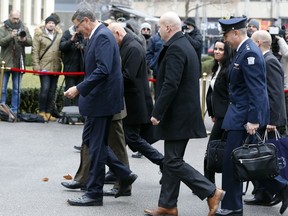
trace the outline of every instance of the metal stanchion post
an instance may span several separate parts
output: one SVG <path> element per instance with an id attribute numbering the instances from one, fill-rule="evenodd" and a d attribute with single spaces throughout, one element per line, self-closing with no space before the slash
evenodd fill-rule
<path id="1" fill-rule="evenodd" d="M 0 102 L 2 98 L 2 90 L 4 75 L 5 65 L 5 61 L 2 61 L 0 75 Z"/>
<path id="2" fill-rule="evenodd" d="M 205 111 L 205 104 L 206 100 L 205 102 L 206 94 L 206 81 L 207 73 L 205 72 L 201 75 L 203 76 L 202 81 L 202 117 L 204 121 Z"/>

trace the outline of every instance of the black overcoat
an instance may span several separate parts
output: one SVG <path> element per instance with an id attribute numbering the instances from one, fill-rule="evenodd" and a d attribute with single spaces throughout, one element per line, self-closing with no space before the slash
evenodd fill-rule
<path id="1" fill-rule="evenodd" d="M 144 124 L 150 122 L 151 114 L 153 107 L 153 103 L 149 87 L 147 69 L 146 59 L 146 55 L 145 51 L 143 47 L 137 39 L 131 34 L 127 33 L 124 37 L 122 43 L 120 47 L 120 53 L 122 61 L 122 70 L 124 81 L 124 95 L 126 106 L 127 111 L 127 115 L 124 119 L 124 124 Z"/>
<path id="2" fill-rule="evenodd" d="M 156 100 L 152 114 L 156 119 L 160 120 L 160 124 L 156 128 L 156 135 L 158 139 L 171 140 L 180 140 L 192 138 L 199 138 L 206 137 L 206 132 L 201 114 L 199 85 L 199 64 L 197 55 L 194 49 L 182 32 L 178 32 L 165 44 L 160 54 L 158 62 L 159 68 L 156 85 Z"/>

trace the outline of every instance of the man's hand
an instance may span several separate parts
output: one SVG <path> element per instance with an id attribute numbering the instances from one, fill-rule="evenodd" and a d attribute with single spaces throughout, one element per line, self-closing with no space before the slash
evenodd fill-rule
<path id="1" fill-rule="evenodd" d="M 274 125 L 268 125 L 266 126 L 267 132 L 272 132 L 276 130 L 276 126 Z"/>
<path id="2" fill-rule="evenodd" d="M 18 32 L 18 30 L 17 29 L 13 29 L 11 33 L 12 38 L 13 37 L 16 37 Z"/>
<path id="3" fill-rule="evenodd" d="M 64 96 L 70 99 L 72 99 L 76 97 L 79 93 L 79 91 L 78 91 L 76 86 L 72 86 L 74 87 L 70 87 L 68 90 L 64 92 Z"/>
<path id="4" fill-rule="evenodd" d="M 156 119 L 156 118 L 152 116 L 150 120 L 152 123 L 152 125 L 157 125 L 161 122 L 160 121 Z"/>
<path id="5" fill-rule="evenodd" d="M 259 124 L 258 123 L 256 124 L 252 124 L 254 123 L 247 122 L 246 127 L 247 133 L 249 133 L 251 135 L 255 134 L 258 128 L 259 128 Z"/>

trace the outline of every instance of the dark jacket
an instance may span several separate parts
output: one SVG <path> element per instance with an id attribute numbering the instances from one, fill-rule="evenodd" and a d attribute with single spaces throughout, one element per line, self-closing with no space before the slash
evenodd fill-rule
<path id="1" fill-rule="evenodd" d="M 123 98 L 123 77 L 121 71 L 119 48 L 111 31 L 102 24 L 96 29 L 90 40 L 84 53 L 85 73 L 84 81 L 77 85 L 77 88 L 80 94 L 79 101 L 79 108 L 80 112 L 83 116 L 98 117 L 113 115 L 120 112 L 124 107 Z"/>
<path id="2" fill-rule="evenodd" d="M 156 85 L 156 100 L 152 114 L 152 116 L 161 121 L 156 127 L 156 135 L 158 139 L 171 140 L 180 140 L 192 138 L 199 138 L 206 137 L 206 132 L 201 114 L 199 85 L 199 79 L 198 75 L 200 70 L 196 52 L 182 32 L 178 32 L 168 41 L 164 45 L 158 59 L 159 67 Z"/>
<path id="3" fill-rule="evenodd" d="M 158 32 L 157 34 L 153 35 L 148 42 L 148 44 L 146 52 L 146 57 L 147 63 L 149 67 L 153 72 L 153 76 L 156 77 L 157 75 L 157 63 L 159 55 L 164 43 L 159 34 Z"/>
<path id="4" fill-rule="evenodd" d="M 207 109 L 209 116 L 219 118 L 224 118 L 226 112 L 229 105 L 228 81 L 228 72 L 229 68 L 227 67 L 221 67 L 216 79 L 213 90 L 211 86 L 209 86 L 206 98 L 207 108 Z M 214 77 L 213 75 L 212 78 Z"/>
<path id="5" fill-rule="evenodd" d="M 195 25 L 193 31 L 189 33 L 185 33 L 185 35 L 194 48 L 197 54 L 200 66 L 200 76 L 201 74 L 201 57 L 203 46 L 203 39 L 202 35 L 199 30 Z"/>
<path id="6" fill-rule="evenodd" d="M 83 62 L 84 54 L 84 50 L 83 52 L 84 46 L 84 40 L 83 35 L 81 38 L 81 34 L 77 34 L 80 36 L 76 36 L 76 40 L 77 41 L 73 42 L 70 40 L 72 36 L 72 35 L 75 31 L 74 29 L 70 27 L 69 29 L 65 31 L 61 39 L 59 47 L 61 54 L 64 66 L 64 71 L 67 72 L 80 72 L 84 70 Z M 77 45 L 78 41 L 81 46 L 81 47 Z"/>
<path id="7" fill-rule="evenodd" d="M 268 93 L 270 108 L 270 119 L 269 124 L 277 126 L 284 126 L 286 123 L 286 107 L 285 103 L 284 86 L 284 73 L 280 63 L 277 58 L 273 55 L 271 51 L 270 51 L 266 53 L 265 52 L 264 57 L 266 65 L 266 73 L 267 85 Z"/>
<path id="8" fill-rule="evenodd" d="M 124 96 L 126 105 L 127 113 L 127 117 L 123 119 L 125 124 L 142 124 L 150 122 L 151 113 L 153 108 L 153 103 L 149 88 L 148 77 L 147 72 L 147 67 L 145 55 L 145 51 L 143 47 L 139 41 L 131 34 L 127 33 L 124 37 L 122 43 L 120 47 L 120 52 L 122 63 L 122 70 L 124 81 Z"/>
<path id="9" fill-rule="evenodd" d="M 230 67 L 229 76 L 229 95 L 230 103 L 223 121 L 222 128 L 229 130 L 245 130 L 244 125 L 248 122 L 256 124 L 257 122 L 260 127 L 269 123 L 269 105 L 267 89 L 265 64 L 263 56 L 260 50 L 251 39 L 247 39 L 241 46 L 235 55 Z"/>

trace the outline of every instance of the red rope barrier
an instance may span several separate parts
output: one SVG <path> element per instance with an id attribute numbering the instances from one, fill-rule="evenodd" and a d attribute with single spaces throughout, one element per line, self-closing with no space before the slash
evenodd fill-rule
<path id="1" fill-rule="evenodd" d="M 10 70 L 14 72 L 29 73 L 44 75 L 83 75 L 86 73 L 82 72 L 55 72 L 43 71 L 27 70 L 15 68 L 10 68 Z"/>
<path id="2" fill-rule="evenodd" d="M 8 68 L 12 71 L 15 72 L 26 73 L 30 73 L 42 75 L 77 75 L 81 76 L 79 75 L 83 75 L 86 73 L 82 72 L 57 72 L 43 71 L 27 70 L 16 68 Z M 152 78 L 148 78 L 148 81 L 156 83 L 156 79 Z"/>

